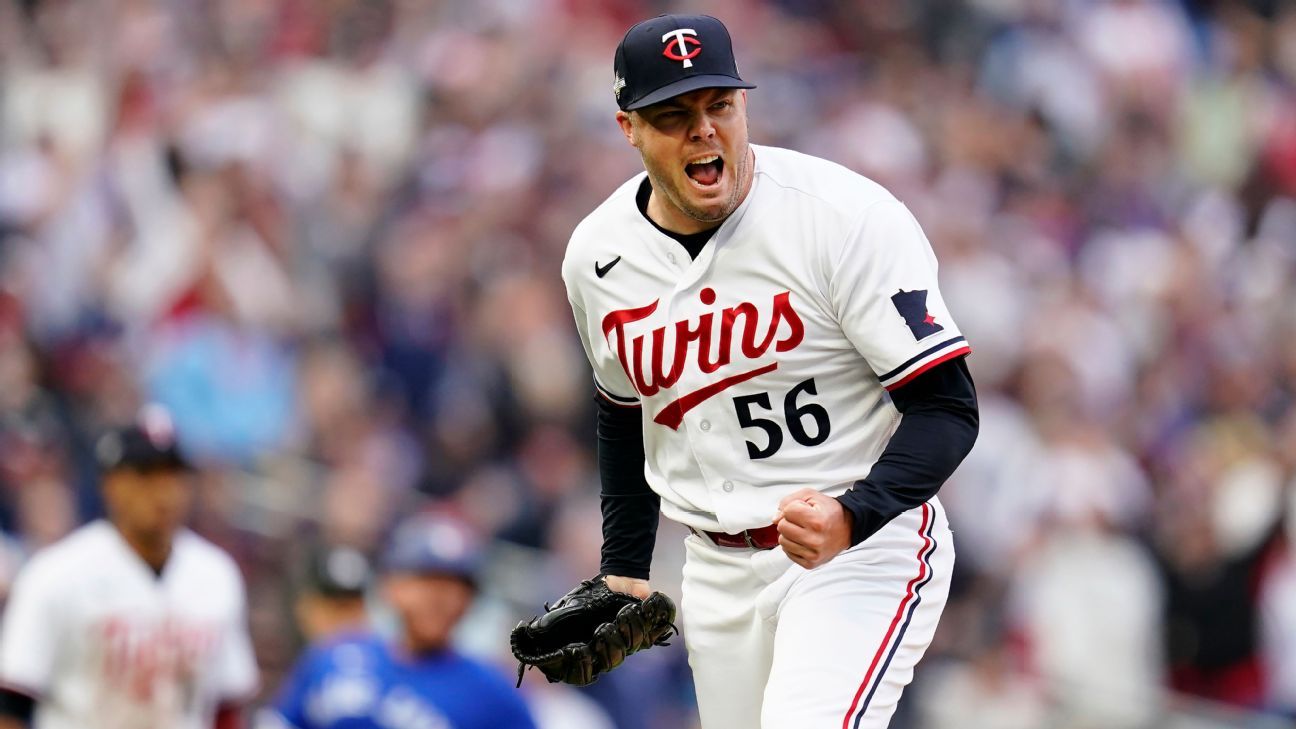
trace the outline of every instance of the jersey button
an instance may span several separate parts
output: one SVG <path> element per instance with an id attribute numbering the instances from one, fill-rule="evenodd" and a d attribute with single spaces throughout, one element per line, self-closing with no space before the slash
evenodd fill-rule
<path id="1" fill-rule="evenodd" d="M 707 420 L 703 419 L 700 423 L 700 427 L 702 431 L 709 431 L 711 428 L 711 423 Z"/>
<path id="2" fill-rule="evenodd" d="M 722 485 L 723 490 L 726 492 L 732 492 L 734 488 L 732 481 L 726 480 Z"/>
<path id="3" fill-rule="evenodd" d="M 668 260 L 673 264 L 677 263 L 677 259 L 674 253 L 668 253 Z"/>

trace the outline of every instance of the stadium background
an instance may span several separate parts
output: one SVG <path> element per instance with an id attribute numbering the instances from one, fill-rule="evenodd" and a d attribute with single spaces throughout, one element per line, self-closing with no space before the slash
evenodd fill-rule
<path id="1" fill-rule="evenodd" d="M 98 513 L 90 443 L 149 399 L 171 407 L 186 446 L 202 460 L 195 527 L 234 554 L 249 580 L 254 636 L 268 694 L 301 647 L 290 607 L 306 552 L 324 541 L 375 550 L 395 518 L 430 504 L 452 509 L 493 538 L 486 593 L 463 630 L 464 646 L 509 668 L 503 636 L 514 621 L 597 569 L 598 513 L 590 383 L 557 271 L 571 227 L 640 164 L 612 124 L 611 51 L 629 23 L 666 10 L 706 10 L 729 23 L 751 92 L 751 138 L 835 159 L 886 184 L 917 213 L 940 257 L 943 292 L 971 341 L 984 425 L 978 446 L 943 493 L 960 543 L 959 575 L 937 639 L 895 724 L 903 729 L 1289 726 L 1296 709 L 1296 347 L 1296 5 L 1275 0 L 899 0 L 663 3 L 526 0 L 2 0 L 0 29 L 0 589 L 28 554 Z M 587 693 L 525 684 L 549 727 L 688 728 L 692 686 L 679 648 L 638 657 Z M 677 591 L 680 531 L 664 526 L 654 581 Z"/>

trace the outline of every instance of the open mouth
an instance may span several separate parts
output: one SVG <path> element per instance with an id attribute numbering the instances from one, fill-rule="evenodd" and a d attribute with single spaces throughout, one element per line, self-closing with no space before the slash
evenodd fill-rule
<path id="1" fill-rule="evenodd" d="M 685 165 L 685 171 L 688 177 L 701 187 L 712 187 L 719 184 L 724 170 L 724 161 L 719 155 L 709 155 L 693 161 Z"/>

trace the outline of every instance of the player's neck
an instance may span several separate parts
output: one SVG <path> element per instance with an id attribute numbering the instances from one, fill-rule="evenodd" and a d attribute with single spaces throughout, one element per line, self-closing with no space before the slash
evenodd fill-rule
<path id="1" fill-rule="evenodd" d="M 701 221 L 691 217 L 683 212 L 667 201 L 654 187 L 649 199 L 647 210 L 647 214 L 652 221 L 661 228 L 676 234 L 689 235 L 718 227 L 724 221 Z"/>
<path id="2" fill-rule="evenodd" d="M 119 532 L 126 543 L 155 573 L 160 574 L 165 566 L 172 550 L 172 537 L 157 537 L 131 532 L 118 527 Z"/>
<path id="3" fill-rule="evenodd" d="M 427 643 L 420 643 L 411 639 L 407 636 L 403 636 L 397 643 L 400 653 L 410 660 L 418 660 L 443 654 L 450 648 L 448 643 L 431 644 Z"/>

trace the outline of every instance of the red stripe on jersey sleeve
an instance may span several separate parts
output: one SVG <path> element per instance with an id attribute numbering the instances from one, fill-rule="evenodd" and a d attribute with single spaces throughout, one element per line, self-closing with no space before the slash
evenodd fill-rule
<path id="1" fill-rule="evenodd" d="M 906 384 L 924 372 L 937 365 L 960 356 L 968 355 L 971 351 L 971 346 L 965 345 L 952 351 L 946 353 L 920 366 L 897 382 L 885 387 L 888 392 L 896 389 Z"/>

